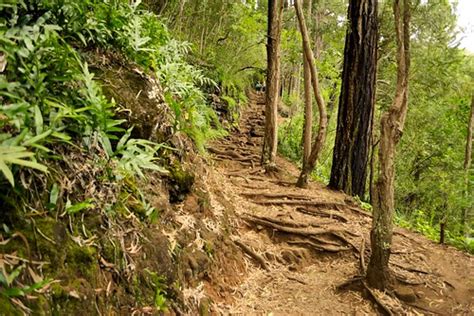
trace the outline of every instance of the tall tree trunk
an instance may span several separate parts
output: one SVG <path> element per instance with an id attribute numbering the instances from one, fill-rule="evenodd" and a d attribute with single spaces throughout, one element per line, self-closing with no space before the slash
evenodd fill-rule
<path id="1" fill-rule="evenodd" d="M 375 100 L 377 59 L 378 26 L 377 19 L 377 0 L 353 0 L 349 2 L 348 15 L 349 22 L 346 37 L 342 81 L 337 124 L 337 130 L 333 155 L 333 160 L 329 185 L 333 189 L 341 190 L 350 195 L 355 195 L 364 198 L 367 173 L 367 167 L 370 148 Z"/>
<path id="2" fill-rule="evenodd" d="M 392 280 L 389 268 L 389 261 L 392 242 L 394 209 L 394 187 L 395 169 L 394 162 L 396 151 L 396 146 L 402 135 L 407 112 L 408 100 L 408 79 L 410 64 L 409 34 L 410 12 L 409 0 L 394 0 L 393 6 L 397 47 L 397 81 L 395 97 L 389 110 L 382 115 L 381 122 L 380 147 L 379 152 L 379 174 L 374 187 L 373 198 L 373 219 L 371 233 L 371 245 L 372 251 L 367 271 L 367 280 L 370 285 L 379 289 L 385 289 L 391 286 Z"/>
<path id="3" fill-rule="evenodd" d="M 311 173 L 315 166 L 325 141 L 327 132 L 327 115 L 325 102 L 320 91 L 318 73 L 315 64 L 315 60 L 310 46 L 310 42 L 305 20 L 300 1 L 302 0 L 295 0 L 295 7 L 302 36 L 303 41 L 304 53 L 305 58 L 308 62 L 310 67 L 311 81 L 319 112 L 319 125 L 318 134 L 314 143 L 311 149 L 311 153 L 305 166 L 304 166 L 297 182 L 297 187 L 306 187 L 307 185 L 309 173 Z"/>
<path id="4" fill-rule="evenodd" d="M 473 207 L 473 202 L 469 199 L 471 188 L 469 179 L 470 175 L 470 171 L 472 160 L 472 147 L 473 143 L 474 121 L 474 94 L 473 92 L 471 103 L 470 118 L 469 118 L 467 134 L 465 153 L 464 167 L 465 175 L 465 194 L 468 201 L 468 206 L 464 209 L 462 217 L 462 229 L 464 233 L 467 231 L 466 227 L 472 211 Z"/>
<path id="5" fill-rule="evenodd" d="M 303 142 L 303 168 L 307 165 L 311 153 L 312 137 L 313 113 L 313 108 L 311 88 L 311 74 L 310 65 L 307 58 L 306 59 L 303 52 L 303 57 L 304 61 L 303 65 L 304 77 L 304 119 Z M 312 0 L 308 0 L 307 15 L 311 20 L 312 16 Z M 303 50 L 304 52 L 304 44 L 303 46 Z"/>
<path id="6" fill-rule="evenodd" d="M 280 97 L 280 41 L 282 25 L 282 15 L 283 5 L 282 0 L 269 0 L 268 5 L 267 56 L 267 67 L 266 92 L 265 123 L 265 132 L 261 163 L 267 170 L 275 168 L 275 162 L 277 151 L 277 117 L 278 105 Z"/>

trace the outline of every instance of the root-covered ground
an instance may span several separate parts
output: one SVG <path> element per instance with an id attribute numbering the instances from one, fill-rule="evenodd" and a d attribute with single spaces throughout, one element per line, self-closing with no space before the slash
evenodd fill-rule
<path id="1" fill-rule="evenodd" d="M 206 292 L 213 303 L 212 309 L 216 312 L 248 315 L 258 313 L 324 315 L 352 314 L 356 315 L 382 313 L 387 314 L 474 315 L 474 257 L 450 247 L 437 244 L 416 233 L 400 228 L 395 229 L 390 266 L 397 281 L 394 292 L 383 293 L 360 286 L 339 287 L 352 278 L 363 274 L 370 255 L 370 239 L 371 215 L 359 207 L 352 198 L 313 182 L 306 190 L 294 187 L 299 172 L 296 166 L 282 158 L 278 158 L 279 171 L 271 175 L 265 174 L 259 163 L 263 132 L 264 110 L 263 98 L 256 95 L 242 114 L 240 127 L 228 137 L 213 143 L 209 149 L 215 162 L 215 172 L 210 172 L 208 183 L 214 202 L 229 211 L 229 221 L 234 230 L 230 237 L 246 256 L 245 270 L 223 269 L 223 278 L 229 277 L 238 283 L 223 293 L 208 285 Z"/>

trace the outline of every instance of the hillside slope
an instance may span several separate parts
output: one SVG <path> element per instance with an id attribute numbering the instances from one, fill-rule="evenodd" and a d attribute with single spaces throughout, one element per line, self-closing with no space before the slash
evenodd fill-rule
<path id="1" fill-rule="evenodd" d="M 60 213 L 50 210 L 23 212 L 6 206 L 2 223 L 11 229 L 0 237 L 0 266 L 13 280 L 0 296 L 0 315 L 43 314 L 139 315 L 233 313 L 246 315 L 264 313 L 321 315 L 376 314 L 383 305 L 386 313 L 399 314 L 469 315 L 474 308 L 474 257 L 452 248 L 438 245 L 417 234 L 396 228 L 391 266 L 398 280 L 396 295 L 361 291 L 351 287 L 338 291 L 337 286 L 357 275 L 368 260 L 371 217 L 348 196 L 327 189 L 319 183 L 312 183 L 307 190 L 294 187 L 298 171 L 296 165 L 278 157 L 279 172 L 266 175 L 259 165 L 263 120 L 262 96 L 250 95 L 250 105 L 242 109 L 240 125 L 226 137 L 209 144 L 210 155 L 205 157 L 196 150 L 191 140 L 181 133 L 167 134 L 167 105 L 148 98 L 148 89 L 153 89 L 153 81 L 126 65 L 114 68 L 107 63 L 95 67 L 100 79 L 110 84 L 110 93 L 130 110 L 129 125 L 144 122 L 161 127 L 150 133 L 148 128 L 137 129 L 138 136 L 164 141 L 175 149 L 161 152 L 163 164 L 170 171 L 166 174 L 147 171 L 142 179 L 111 180 L 98 162 L 104 151 L 87 152 L 78 148 L 57 148 L 66 162 L 54 166 L 62 187 L 57 200 L 64 199 L 65 192 L 96 201 L 98 206 L 74 214 Z M 163 111 L 150 116 L 149 107 Z M 110 210 L 104 207 L 108 201 L 117 207 Z M 147 215 L 152 208 L 154 216 Z"/>
<path id="2" fill-rule="evenodd" d="M 282 158 L 278 159 L 279 173 L 266 175 L 258 164 L 263 132 L 263 96 L 253 95 L 249 106 L 242 115 L 240 128 L 227 138 L 214 142 L 209 149 L 215 162 L 215 170 L 212 174 L 210 185 L 215 198 L 225 202 L 232 210 L 231 224 L 235 230 L 232 239 L 246 254 L 245 271 L 237 275 L 233 271 L 229 277 L 240 280 L 240 284 L 234 287 L 233 295 L 224 295 L 215 288 L 208 288 L 207 293 L 215 303 L 212 310 L 221 313 L 253 314 L 258 313 L 339 315 L 344 314 L 373 314 L 377 312 L 399 314 L 472 315 L 474 308 L 474 257 L 450 247 L 436 244 L 417 234 L 401 228 L 395 228 L 394 243 L 390 264 L 398 283 L 394 293 L 380 293 L 336 288 L 347 280 L 358 275 L 370 256 L 370 239 L 371 215 L 359 208 L 353 199 L 341 193 L 329 190 L 318 183 L 312 183 L 307 190 L 294 187 L 299 172 L 295 166 Z"/>

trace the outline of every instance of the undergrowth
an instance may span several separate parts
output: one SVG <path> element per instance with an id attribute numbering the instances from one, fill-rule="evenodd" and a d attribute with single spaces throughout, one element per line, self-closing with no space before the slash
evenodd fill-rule
<path id="1" fill-rule="evenodd" d="M 184 132 L 193 140 L 198 149 L 203 150 L 206 140 L 222 134 L 216 114 L 207 103 L 203 89 L 217 85 L 184 59 L 191 52 L 188 44 L 174 40 L 165 26 L 156 15 L 142 8 L 140 1 L 116 0 L 107 1 L 97 0 L 5 0 L 0 3 L 0 170 L 1 244 L 5 246 L 12 239 L 23 239 L 26 248 L 31 241 L 16 231 L 32 226 L 34 234 L 42 232 L 35 224 L 40 218 L 55 217 L 54 221 L 68 222 L 73 241 L 80 244 L 98 236 L 84 223 L 85 215 L 101 214 L 106 217 L 111 232 L 115 218 L 137 218 L 143 221 L 152 221 L 158 217 L 158 210 L 153 208 L 142 192 L 141 183 L 147 174 L 144 170 L 160 175 L 168 174 L 165 156 L 174 150 L 169 146 L 131 137 L 131 129 L 125 129 L 124 120 L 118 119 L 117 111 L 126 107 L 105 96 L 100 82 L 90 70 L 87 60 L 87 52 L 94 51 L 112 52 L 155 79 L 162 89 L 164 98 L 173 115 L 173 133 Z M 50 280 L 39 276 L 31 269 L 25 269 L 25 259 L 2 261 L 0 272 L 0 300 L 22 298 L 41 293 L 41 288 L 50 286 Z M 167 309 L 163 287 L 156 282 L 155 306 L 161 310 Z M 32 312 L 17 299 L 14 303 L 25 312 Z M 94 262 L 94 250 L 87 260 Z"/>

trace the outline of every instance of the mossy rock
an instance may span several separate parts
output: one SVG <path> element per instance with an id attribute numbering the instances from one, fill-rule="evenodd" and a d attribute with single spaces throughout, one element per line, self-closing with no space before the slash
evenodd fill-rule
<path id="1" fill-rule="evenodd" d="M 68 246 L 67 255 L 65 262 L 65 269 L 68 271 L 69 275 L 76 275 L 83 278 L 93 281 L 95 279 L 98 272 L 98 267 L 97 252 L 95 248 L 86 246 L 84 247 L 78 245 L 74 243 L 70 242 Z"/>
<path id="2" fill-rule="evenodd" d="M 193 185 L 195 181 L 195 177 L 193 173 L 189 171 L 184 169 L 182 164 L 176 161 L 173 166 L 170 167 L 169 187 L 170 199 L 170 203 L 178 203 L 183 202 L 186 197 L 186 195 L 190 193 Z"/>

